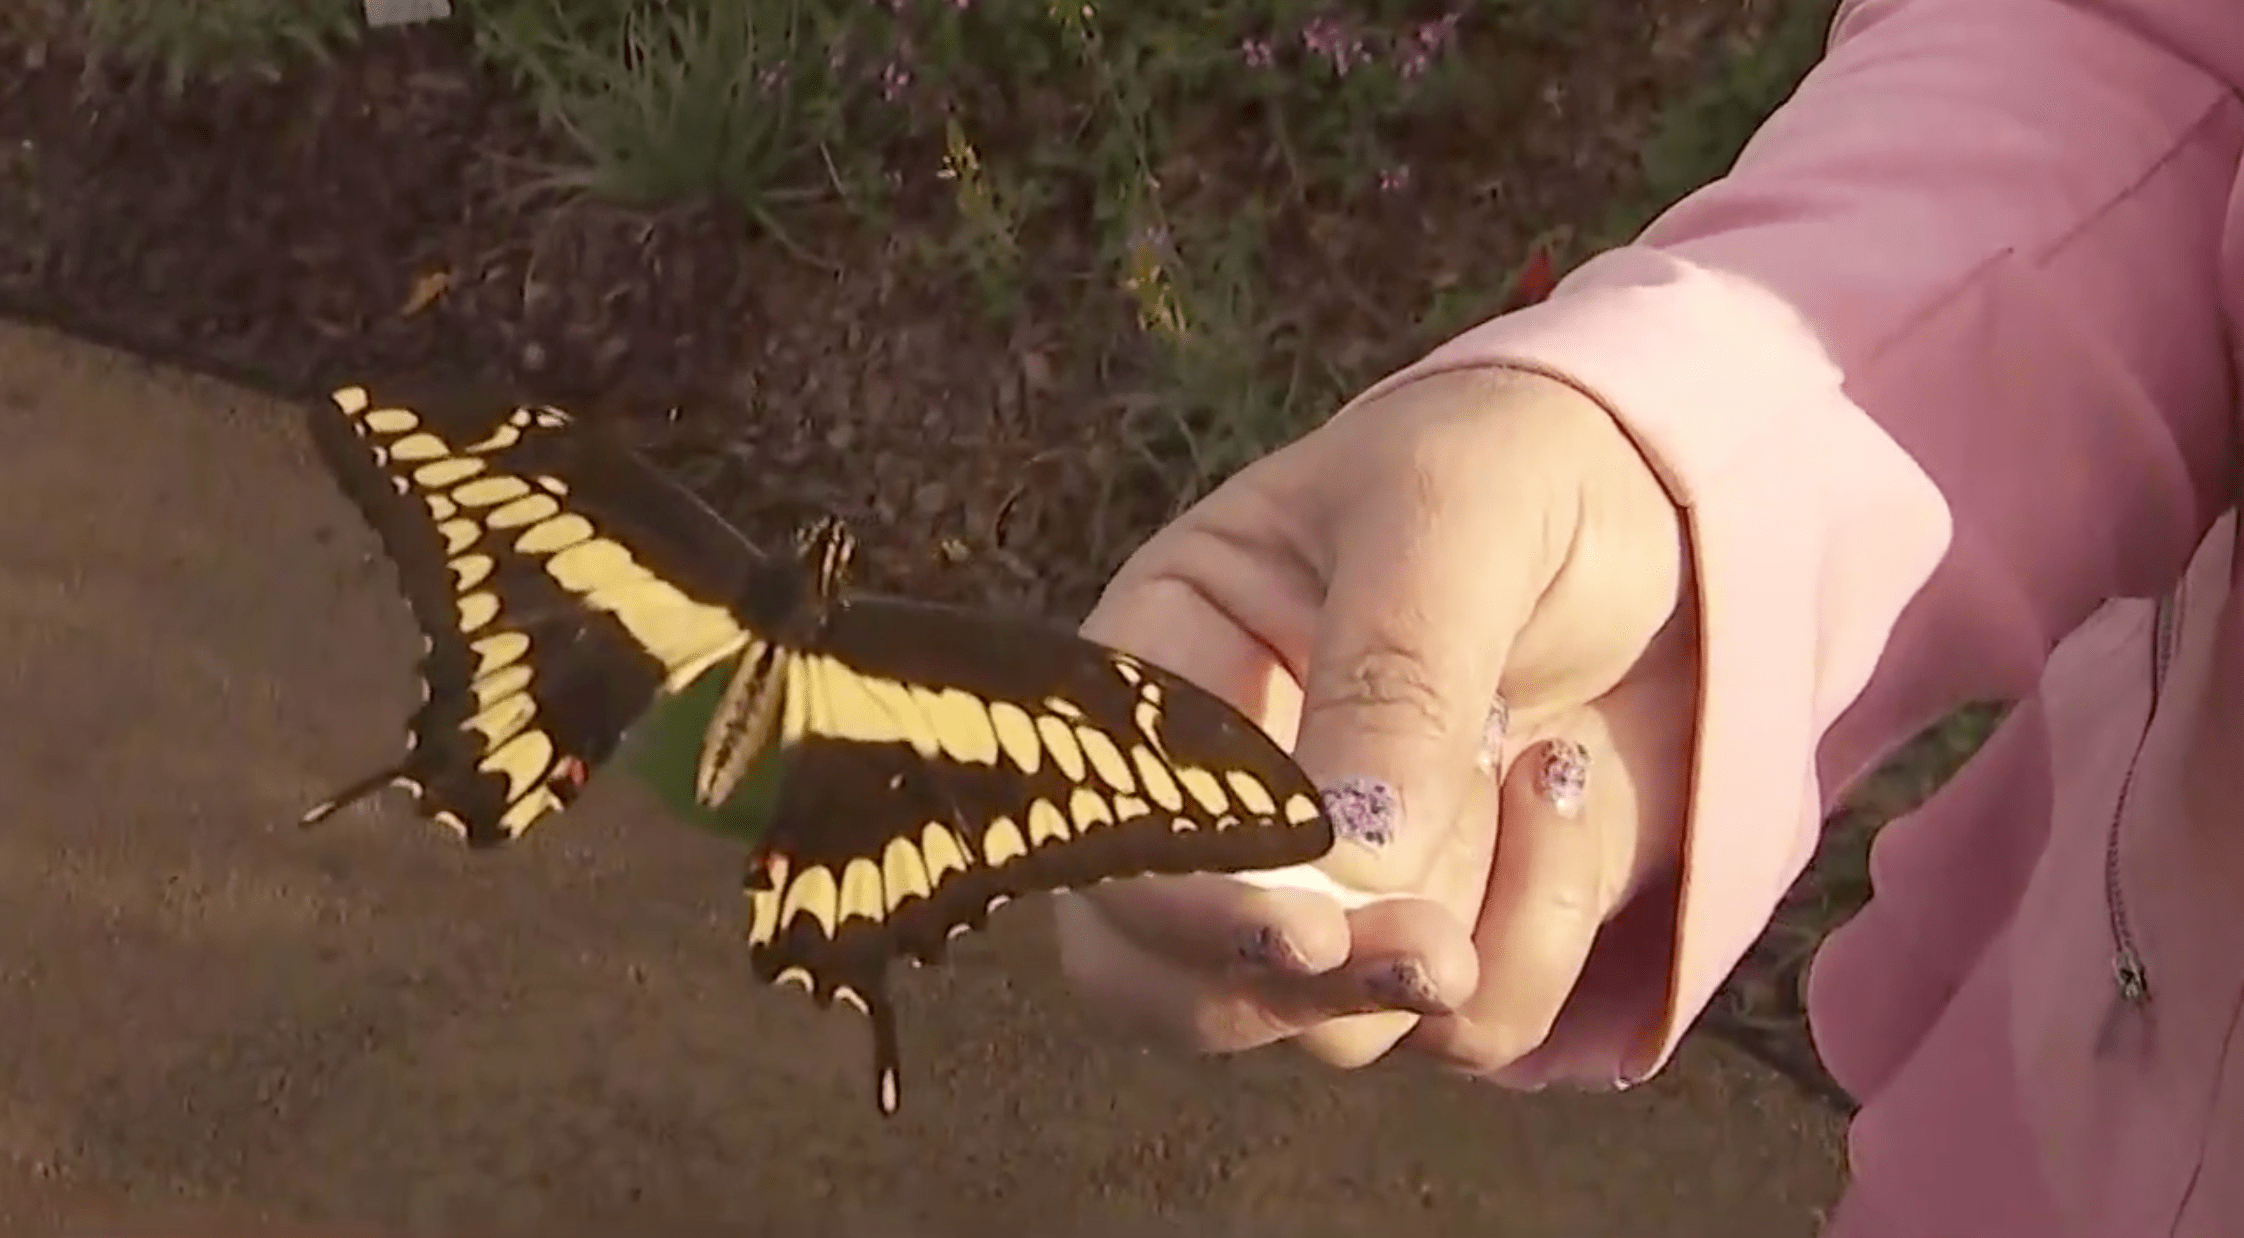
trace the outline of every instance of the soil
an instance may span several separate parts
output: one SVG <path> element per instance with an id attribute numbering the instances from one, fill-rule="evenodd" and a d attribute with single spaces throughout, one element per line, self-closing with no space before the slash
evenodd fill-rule
<path id="1" fill-rule="evenodd" d="M 457 30 L 441 25 L 379 33 L 329 63 L 273 81 L 218 84 L 172 99 L 154 85 L 86 72 L 68 49 L 0 28 L 0 230 L 0 311 L 282 395 L 311 394 L 332 376 L 437 371 L 492 378 L 622 421 L 637 441 L 753 534 L 776 537 L 808 507 L 836 511 L 857 525 L 869 585 L 1064 617 L 1081 613 L 1109 569 L 1168 512 L 1176 495 L 1116 434 L 1100 361 L 1059 325 L 1035 318 L 1002 328 L 962 305 L 966 293 L 880 235 L 812 207 L 791 224 L 809 254 L 755 241 L 741 220 L 714 206 L 635 212 L 536 191 L 534 171 L 559 152 L 516 92 L 478 62 Z M 1303 226 L 1285 270 L 1340 354 L 1371 376 L 1429 342 L 1400 331 L 1435 286 L 1506 272 L 1551 219 L 1601 219 L 1634 180 L 1636 150 L 1659 102 L 1688 88 L 1723 41 L 1766 17 L 1750 0 L 1658 9 L 1650 0 L 1600 0 L 1530 80 L 1537 110 L 1492 120 L 1492 134 L 1422 134 L 1423 166 L 1442 169 L 1416 196 L 1335 228 Z M 1765 953 L 1708 1024 L 1745 1035 L 1759 1053 L 1826 1093 L 1796 1012 L 1791 949 Z M 1383 285 L 1321 278 L 1385 269 Z"/>

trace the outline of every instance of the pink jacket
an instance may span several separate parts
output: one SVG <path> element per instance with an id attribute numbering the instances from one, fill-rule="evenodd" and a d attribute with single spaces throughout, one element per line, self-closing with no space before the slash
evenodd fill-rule
<path id="1" fill-rule="evenodd" d="M 1844 1238 L 2071 1235 L 2083 1238 L 2244 1236 L 2244 614 L 2233 616 L 2240 309 L 2244 309 L 2244 5 L 2237 0 L 1856 0 L 1841 12 L 1828 59 L 1754 141 L 1734 172 L 1566 280 L 1550 301 L 1467 332 L 1401 376 L 1499 361 L 1557 373 L 1596 395 L 1626 424 L 1687 510 L 1701 578 L 1707 679 L 1681 888 L 1647 895 L 1612 925 L 1536 1072 L 1608 1084 L 1654 1071 L 1755 936 L 1809 855 L 1823 810 L 1836 792 L 1927 722 L 1974 698 L 2024 701 L 1964 775 L 1876 846 L 1874 902 L 1817 959 L 1809 994 L 1821 1054 L 1864 1106 L 1850 1137 L 1855 1184 L 1831 1231 Z M 2130 950 L 2147 977 L 2147 1000 L 2123 998 L 2114 960 Z"/>

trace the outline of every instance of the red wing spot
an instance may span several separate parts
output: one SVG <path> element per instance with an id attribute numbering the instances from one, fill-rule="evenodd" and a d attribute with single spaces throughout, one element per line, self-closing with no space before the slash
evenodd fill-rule
<path id="1" fill-rule="evenodd" d="M 564 757 L 557 761 L 548 779 L 549 784 L 557 794 L 565 798 L 572 796 L 582 789 L 589 776 L 589 770 L 582 759 L 572 755 Z"/>

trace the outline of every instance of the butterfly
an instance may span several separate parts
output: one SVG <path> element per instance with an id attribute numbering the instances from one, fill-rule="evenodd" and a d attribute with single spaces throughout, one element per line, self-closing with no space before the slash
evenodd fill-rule
<path id="1" fill-rule="evenodd" d="M 859 1009 L 872 1023 L 876 1104 L 887 1115 L 900 1105 L 902 1060 L 887 979 L 893 960 L 940 964 L 949 939 L 984 926 L 1003 901 L 1124 876 L 1285 869 L 1326 855 L 1335 837 L 1315 788 L 1280 746 L 1230 705 L 1165 669 L 1040 622 L 852 590 L 853 533 L 831 516 L 806 521 L 783 553 L 769 554 L 619 439 L 561 409 L 441 387 L 422 390 L 339 387 L 312 418 L 313 437 L 328 468 L 378 534 L 424 637 L 423 694 L 402 759 L 348 786 L 304 814 L 307 826 L 394 784 L 475 848 L 507 844 L 565 806 L 612 760 L 640 776 L 676 816 L 746 843 L 747 938 L 754 975 Z"/>

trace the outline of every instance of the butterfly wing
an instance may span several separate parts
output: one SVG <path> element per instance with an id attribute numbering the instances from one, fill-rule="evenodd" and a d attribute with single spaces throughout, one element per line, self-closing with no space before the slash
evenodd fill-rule
<path id="1" fill-rule="evenodd" d="M 412 789 L 424 813 L 453 827 L 475 846 L 506 842 L 567 802 L 657 696 L 684 686 L 748 639 L 725 602 L 761 561 L 731 526 L 616 442 L 553 408 L 525 406 L 462 389 L 340 389 L 313 419 L 314 438 L 331 471 L 378 533 L 424 636 L 424 702 L 411 721 L 408 752 L 399 763 L 353 785 L 305 815 L 308 824 L 393 782 Z"/>
<path id="2" fill-rule="evenodd" d="M 1330 850 L 1334 837 L 1312 784 L 1282 749 L 1245 716 L 1177 675 L 1056 628 L 893 599 L 858 599 L 835 613 L 817 647 L 797 653 L 786 665 L 785 767 L 774 817 L 749 872 L 751 964 L 759 978 L 804 986 L 820 1004 L 842 999 L 873 1018 L 879 1103 L 892 1112 L 898 1093 L 896 1037 L 884 981 L 893 956 L 938 963 L 950 937 L 985 926 L 991 911 L 1007 899 L 1141 874 L 1271 869 L 1312 861 Z"/>

